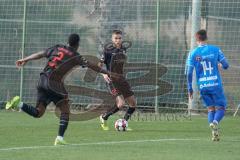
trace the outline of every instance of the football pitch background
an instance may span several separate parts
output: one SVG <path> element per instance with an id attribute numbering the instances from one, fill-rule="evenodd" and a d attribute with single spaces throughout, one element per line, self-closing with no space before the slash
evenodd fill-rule
<path id="1" fill-rule="evenodd" d="M 129 124 L 134 130 L 130 132 L 119 132 L 114 130 L 114 122 L 118 117 L 112 117 L 109 121 L 110 131 L 102 131 L 98 119 L 80 122 L 71 122 L 64 138 L 71 144 L 64 146 L 53 146 L 54 141 L 58 127 L 58 120 L 53 113 L 48 113 L 40 119 L 35 119 L 30 117 L 23 113 L 7 111 L 0 111 L 0 160 L 24 160 L 28 159 L 41 160 L 50 160 L 54 159 L 63 160 L 77 160 L 81 159 L 88 160 L 147 160 L 151 159 L 160 160 L 210 160 L 214 159 L 221 160 L 239 160 L 240 136 L 239 116 L 234 117 L 230 116 L 225 117 L 220 126 L 221 136 L 221 140 L 218 142 L 211 141 L 211 133 L 207 123 L 206 116 L 193 116 L 192 120 L 172 121 L 154 121 L 142 122 L 130 121 Z"/>
<path id="2" fill-rule="evenodd" d="M 99 49 L 102 44 L 110 40 L 112 29 L 121 29 L 124 34 L 124 40 L 131 41 L 133 45 L 128 51 L 128 58 L 129 68 L 137 62 L 138 67 L 139 72 L 130 72 L 126 74 L 129 79 L 139 78 L 131 83 L 135 92 L 140 91 L 152 91 L 158 85 L 161 91 L 168 90 L 163 94 L 156 97 L 137 96 L 138 104 L 142 106 L 153 107 L 157 105 L 161 106 L 171 104 L 179 105 L 187 102 L 186 78 L 184 74 L 185 68 L 185 62 L 190 49 L 191 39 L 191 28 L 192 24 L 197 22 L 192 22 L 192 8 L 193 0 L 123 0 L 119 1 L 107 0 L 0 0 L 0 33 L 1 37 L 0 42 L 1 49 L 0 60 L 0 74 L 1 78 L 0 85 L 0 103 L 4 103 L 12 97 L 16 95 L 21 95 L 24 102 L 35 104 L 36 96 L 36 85 L 41 71 L 45 64 L 44 60 L 32 62 L 26 65 L 22 72 L 16 69 L 15 65 L 15 61 L 23 56 L 27 56 L 40 50 L 45 49 L 58 43 L 66 43 L 67 37 L 70 33 L 77 33 L 81 35 L 80 54 L 85 55 L 99 57 Z M 235 109 L 239 103 L 240 93 L 239 85 L 240 81 L 239 63 L 240 59 L 239 50 L 240 38 L 238 35 L 240 22 L 239 1 L 233 0 L 224 1 L 214 0 L 201 0 L 200 8 L 201 12 L 198 18 L 202 20 L 201 27 L 207 29 L 209 36 L 209 43 L 217 45 L 222 49 L 230 64 L 229 72 L 222 72 L 226 95 L 228 99 L 230 109 Z M 90 82 L 83 79 L 87 70 L 79 69 L 67 77 L 66 84 L 76 85 L 93 89 L 96 91 L 102 90 L 106 91 L 106 87 L 102 78 L 97 78 Z M 139 79 L 147 72 L 139 68 L 144 68 L 149 64 L 155 66 L 156 70 L 160 72 L 156 64 L 165 66 L 167 69 L 165 74 L 151 74 L 153 83 L 148 84 L 149 80 Z M 77 95 L 72 95 L 73 102 L 79 104 L 99 103 L 99 100 L 94 97 L 89 97 Z M 168 83 L 173 87 L 169 92 L 169 85 L 161 85 L 162 80 Z"/>
<path id="3" fill-rule="evenodd" d="M 28 63 L 21 71 L 15 68 L 15 61 L 23 56 L 28 56 L 34 52 L 45 49 L 58 43 L 65 43 L 69 34 L 77 33 L 81 36 L 80 53 L 85 56 L 94 58 L 99 57 L 99 47 L 105 42 L 109 41 L 112 29 L 119 29 L 123 31 L 125 40 L 131 41 L 134 45 L 128 50 L 127 77 L 133 87 L 138 103 L 140 121 L 130 121 L 129 126 L 133 128 L 133 132 L 118 132 L 114 130 L 114 123 L 118 116 L 112 117 L 109 121 L 110 131 L 101 131 L 98 118 L 85 121 L 71 121 L 66 132 L 65 139 L 70 145 L 57 147 L 53 145 L 58 130 L 59 120 L 53 112 L 46 112 L 42 118 L 35 119 L 23 113 L 0 110 L 0 160 L 24 160 L 28 159 L 39 160 L 77 160 L 81 159 L 86 160 L 225 160 L 240 160 L 240 118 L 238 113 L 236 117 L 231 117 L 240 101 L 240 57 L 239 50 L 240 38 L 239 34 L 240 18 L 240 1 L 234 0 L 221 1 L 217 0 L 201 0 L 201 27 L 207 29 L 209 37 L 209 43 L 216 44 L 222 49 L 230 64 L 229 70 L 221 72 L 228 102 L 228 114 L 220 124 L 221 142 L 211 142 L 211 132 L 208 126 L 206 115 L 194 116 L 190 119 L 182 117 L 177 120 L 163 117 L 168 114 L 175 115 L 186 113 L 188 100 L 187 95 L 185 71 L 185 62 L 190 49 L 192 17 L 192 0 L 0 0 L 0 106 L 2 110 L 7 100 L 16 95 L 21 95 L 23 101 L 35 105 L 36 97 L 36 86 L 40 73 L 44 66 L 46 61 L 42 60 Z M 77 68 L 66 79 L 66 84 L 70 89 L 71 102 L 76 108 L 70 108 L 77 112 L 90 104 L 100 104 L 102 99 L 110 99 L 103 78 L 92 73 L 86 74 L 90 70 Z M 164 116 L 156 120 L 153 114 L 155 106 L 158 106 L 160 113 L 164 111 Z M 81 92 L 75 93 L 71 92 L 71 86 L 80 88 Z M 201 112 L 204 108 L 200 105 L 196 110 Z M 156 86 L 159 86 L 159 91 L 155 93 Z"/>

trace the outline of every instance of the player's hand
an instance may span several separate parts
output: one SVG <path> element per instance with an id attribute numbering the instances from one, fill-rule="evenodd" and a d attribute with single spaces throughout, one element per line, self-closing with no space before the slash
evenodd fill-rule
<path id="1" fill-rule="evenodd" d="M 101 61 L 100 63 L 99 61 L 98 66 L 102 68 L 103 67 L 103 63 Z"/>
<path id="2" fill-rule="evenodd" d="M 16 61 L 16 65 L 18 68 L 23 66 L 28 62 L 26 60 L 22 59 Z"/>
<path id="3" fill-rule="evenodd" d="M 190 99 L 193 99 L 193 92 L 191 91 L 192 92 L 188 92 L 188 95 Z"/>
<path id="4" fill-rule="evenodd" d="M 222 64 L 220 63 L 218 63 L 218 68 L 222 68 Z"/>
<path id="5" fill-rule="evenodd" d="M 103 76 L 104 80 L 108 83 L 112 82 L 111 81 L 110 77 L 106 74 L 103 74 Z"/>

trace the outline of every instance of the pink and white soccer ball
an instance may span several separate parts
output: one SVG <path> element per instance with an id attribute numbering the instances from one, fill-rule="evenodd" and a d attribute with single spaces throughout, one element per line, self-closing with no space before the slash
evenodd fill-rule
<path id="1" fill-rule="evenodd" d="M 115 123 L 115 129 L 118 131 L 126 131 L 128 126 L 128 122 L 124 119 L 118 119 Z"/>

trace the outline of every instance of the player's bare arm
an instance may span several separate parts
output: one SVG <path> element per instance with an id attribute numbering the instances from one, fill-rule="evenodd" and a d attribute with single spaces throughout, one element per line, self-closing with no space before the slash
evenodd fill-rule
<path id="1" fill-rule="evenodd" d="M 102 74 L 104 73 L 100 74 L 103 76 L 104 80 L 108 83 L 112 82 L 111 81 L 110 76 L 109 78 L 108 74 Z M 99 66 L 102 68 L 104 65 L 104 63 L 101 63 L 100 61 Z"/>
<path id="2" fill-rule="evenodd" d="M 101 74 L 106 82 L 109 83 L 111 82 L 111 80 L 109 76 L 107 75 L 109 74 L 105 74 L 101 73 Z M 99 67 L 103 68 L 104 66 L 104 62 L 102 61 L 101 60 L 98 64 Z"/>
<path id="3" fill-rule="evenodd" d="M 84 57 L 80 56 L 79 59 L 80 57 L 79 62 L 79 64 L 86 67 L 90 68 L 95 71 L 99 73 L 100 73 L 104 74 L 108 76 L 109 75 L 113 76 L 113 77 L 118 79 L 119 77 L 120 79 L 120 75 L 112 73 L 106 70 L 99 66 L 99 64 L 97 64 L 97 65 L 91 62 L 86 60 Z"/>
<path id="4" fill-rule="evenodd" d="M 38 52 L 33 54 L 29 56 L 22 59 L 16 61 L 16 65 L 17 67 L 21 67 L 25 65 L 28 61 L 40 59 L 44 57 L 45 57 L 45 51 L 40 51 Z"/>
<path id="5" fill-rule="evenodd" d="M 92 69 L 93 70 L 102 74 L 105 80 L 109 83 L 111 82 L 110 76 L 113 78 L 117 79 L 115 80 L 120 80 L 123 76 L 120 74 L 115 73 L 107 71 L 104 69 L 96 65 L 89 62 L 87 62 L 87 67 Z"/>

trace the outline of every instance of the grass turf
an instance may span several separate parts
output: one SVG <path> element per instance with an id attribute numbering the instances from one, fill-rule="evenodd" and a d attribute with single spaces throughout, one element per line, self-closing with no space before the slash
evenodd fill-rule
<path id="1" fill-rule="evenodd" d="M 102 131 L 99 127 L 98 119 L 81 122 L 70 122 L 69 127 L 65 135 L 65 140 L 73 145 L 58 147 L 52 146 L 57 133 L 58 127 L 58 120 L 53 113 L 46 113 L 41 119 L 35 119 L 28 116 L 24 113 L 0 111 L 0 160 L 6 159 L 11 160 L 24 160 L 28 159 L 41 160 L 51 160 L 55 159 L 60 160 L 77 160 L 81 159 L 88 160 L 142 160 L 148 159 L 171 160 L 210 160 L 215 159 L 219 160 L 234 159 L 239 159 L 240 137 L 240 132 L 239 117 L 226 117 L 221 124 L 221 142 L 212 142 L 210 130 L 207 123 L 206 117 L 195 117 L 190 121 L 168 121 L 140 122 L 130 122 L 129 125 L 135 130 L 131 132 L 118 132 L 114 130 L 113 125 L 117 117 L 112 117 L 109 121 L 111 131 Z"/>

